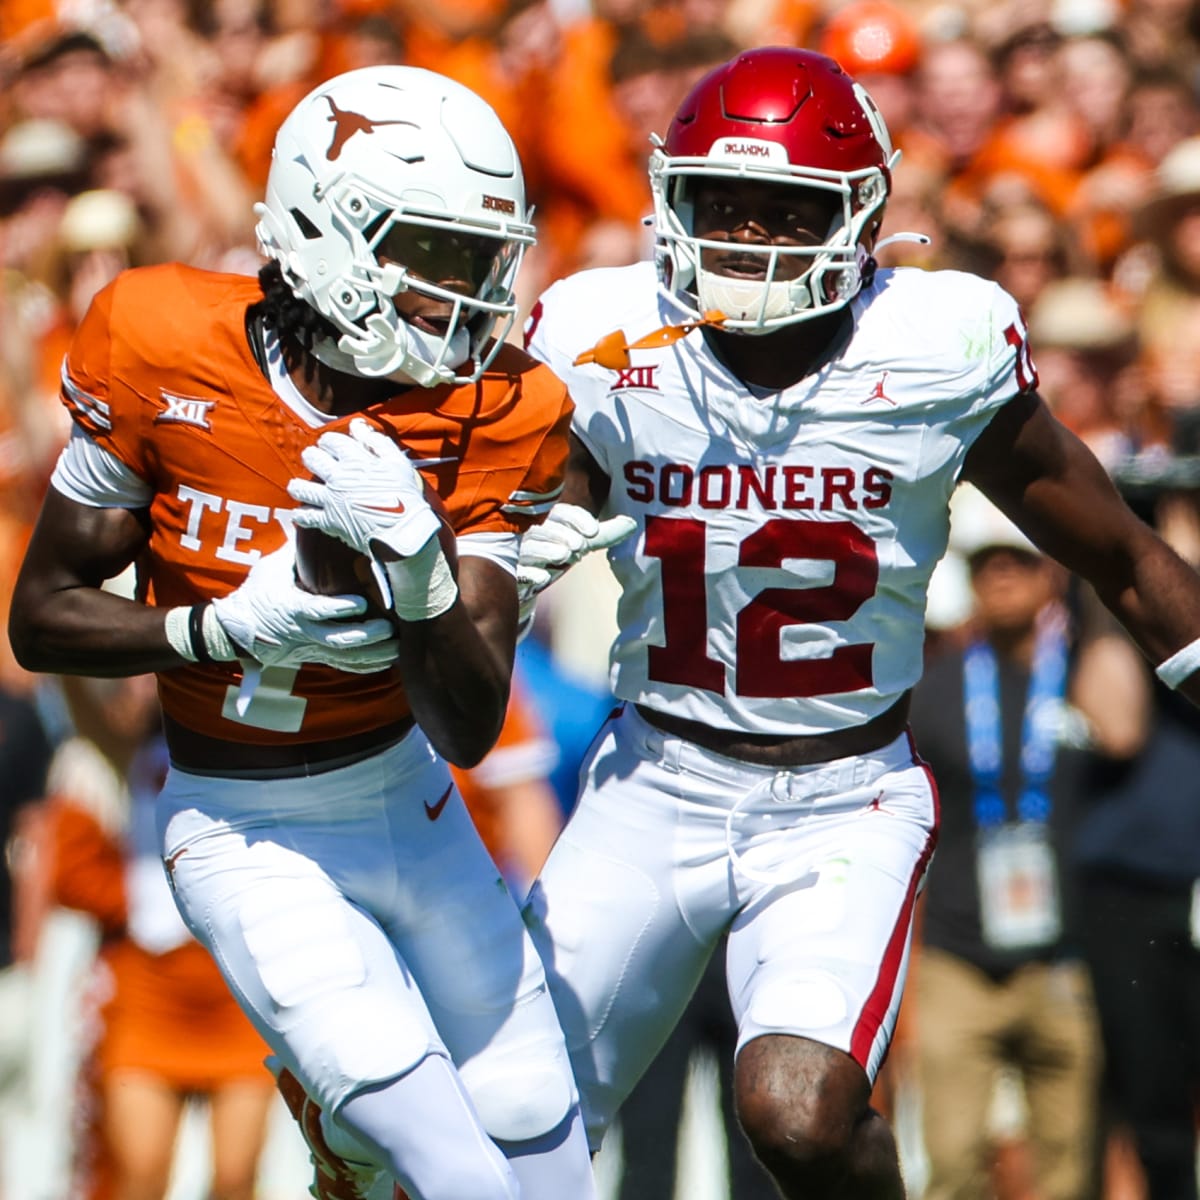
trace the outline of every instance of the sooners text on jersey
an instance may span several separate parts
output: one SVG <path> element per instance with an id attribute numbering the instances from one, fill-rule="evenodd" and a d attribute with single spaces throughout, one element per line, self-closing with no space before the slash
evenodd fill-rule
<path id="1" fill-rule="evenodd" d="M 719 727 L 773 734 L 819 733 L 865 722 L 893 704 L 920 676 L 927 583 L 948 539 L 948 503 L 967 451 L 1001 405 L 1036 383 L 1023 321 L 1012 298 L 992 283 L 958 272 L 884 271 L 853 302 L 854 331 L 845 351 L 815 374 L 780 392 L 756 394 L 725 371 L 696 330 L 668 349 L 633 351 L 629 368 L 573 367 L 573 360 L 620 324 L 629 343 L 681 318 L 658 290 L 653 264 L 583 272 L 548 288 L 528 326 L 529 350 L 568 382 L 576 407 L 573 429 L 612 481 L 609 508 L 638 519 L 639 533 L 609 551 L 622 591 L 613 659 L 613 684 L 620 697 Z"/>

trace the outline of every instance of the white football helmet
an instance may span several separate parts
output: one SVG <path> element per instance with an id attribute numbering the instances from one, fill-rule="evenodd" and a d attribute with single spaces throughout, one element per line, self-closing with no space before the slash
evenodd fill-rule
<path id="1" fill-rule="evenodd" d="M 656 257 L 662 289 L 693 319 L 715 309 L 726 315 L 721 328 L 759 335 L 843 307 L 861 288 L 874 236 L 891 187 L 891 171 L 897 160 L 883 118 L 865 90 L 829 58 L 808 50 L 773 47 L 747 51 L 706 75 L 682 102 L 664 139 L 656 139 L 649 171 L 655 209 Z M 813 246 L 739 246 L 766 258 L 765 280 L 736 279 L 703 268 L 702 251 L 729 247 L 727 243 L 694 236 L 694 187 L 700 178 L 755 181 L 811 189 L 831 199 L 832 222 L 823 243 Z M 794 279 L 776 278 L 783 257 L 806 259 L 805 269 Z"/>
<path id="2" fill-rule="evenodd" d="M 341 336 L 317 342 L 312 352 L 330 367 L 359 375 L 394 378 L 427 387 L 477 381 L 497 352 L 517 311 L 512 287 L 525 248 L 534 242 L 519 159 L 513 142 L 490 106 L 468 89 L 431 71 L 387 64 L 348 72 L 319 85 L 293 109 L 276 136 L 264 203 L 255 206 L 260 251 L 280 264 L 287 285 L 335 326 Z M 424 331 L 400 318 L 392 297 L 408 289 L 454 304 L 450 325 L 442 337 Z M 472 296 L 437 286 L 448 278 L 463 279 L 475 288 Z"/>

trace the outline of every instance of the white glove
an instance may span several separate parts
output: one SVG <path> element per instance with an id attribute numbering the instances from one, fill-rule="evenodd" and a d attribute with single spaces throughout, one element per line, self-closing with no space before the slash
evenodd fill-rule
<path id="1" fill-rule="evenodd" d="M 287 492 L 304 507 L 294 513 L 295 524 L 334 536 L 361 553 L 374 557 L 373 543 L 377 543 L 406 558 L 420 551 L 438 531 L 441 520 L 424 498 L 424 482 L 408 457 L 394 441 L 360 418 L 350 422 L 349 434 L 330 431 L 302 451 L 302 461 L 318 480 L 291 479 Z"/>
<path id="2" fill-rule="evenodd" d="M 232 644 L 224 654 L 225 647 L 208 646 L 211 658 L 233 658 L 239 650 L 263 666 L 295 667 L 309 662 L 363 674 L 384 670 L 396 659 L 397 646 L 391 621 L 381 618 L 355 622 L 347 620 L 362 614 L 367 606 L 363 596 L 320 596 L 301 590 L 295 580 L 295 545 L 289 540 L 283 547 L 258 559 L 241 585 L 231 593 L 210 603 L 219 630 Z"/>
<path id="3" fill-rule="evenodd" d="M 291 497 L 306 506 L 293 514 L 296 526 L 319 529 L 372 558 L 372 573 L 387 604 L 405 621 L 430 619 L 452 607 L 459 590 L 437 538 L 442 520 L 424 497 L 424 483 L 409 458 L 396 443 L 362 419 L 353 420 L 348 435 L 331 430 L 301 452 L 304 463 L 322 482 L 293 478 L 287 487 Z"/>
<path id="4" fill-rule="evenodd" d="M 625 539 L 638 527 L 633 517 L 618 515 L 601 522 L 584 508 L 566 503 L 560 503 L 553 506 L 543 523 L 532 528 L 522 536 L 517 573 L 520 624 L 524 624 L 530 616 L 537 596 L 569 568 L 593 551 L 610 547 Z"/>

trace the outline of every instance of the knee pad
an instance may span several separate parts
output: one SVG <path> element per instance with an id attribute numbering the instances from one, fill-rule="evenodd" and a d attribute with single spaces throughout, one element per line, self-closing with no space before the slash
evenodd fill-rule
<path id="1" fill-rule="evenodd" d="M 483 1055 L 460 1067 L 460 1076 L 477 1110 L 482 1125 L 492 1138 L 501 1142 L 525 1142 L 551 1132 L 560 1125 L 576 1101 L 576 1091 L 564 1047 L 552 1053 L 549 1048 L 525 1045 L 498 1056 Z"/>

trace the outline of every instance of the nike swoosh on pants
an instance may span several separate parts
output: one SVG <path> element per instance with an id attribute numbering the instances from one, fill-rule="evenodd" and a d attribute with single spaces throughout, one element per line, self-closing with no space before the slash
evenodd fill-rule
<path id="1" fill-rule="evenodd" d="M 427 817 L 432 821 L 436 821 L 440 816 L 450 796 L 453 789 L 453 785 L 449 785 L 445 791 L 435 804 L 431 805 L 425 801 L 425 809 Z"/>

